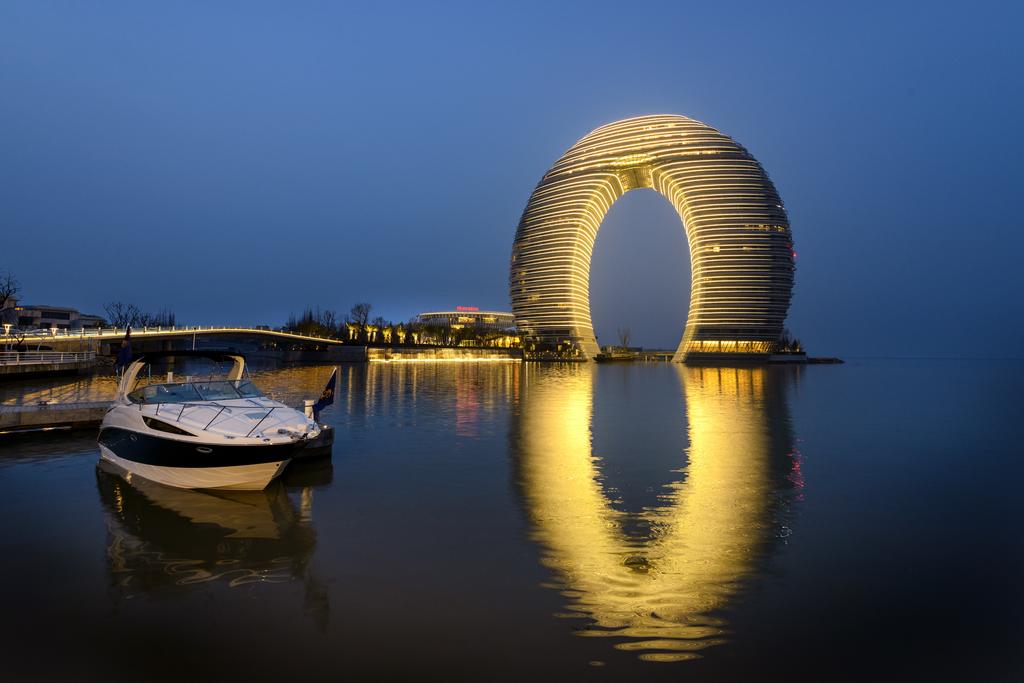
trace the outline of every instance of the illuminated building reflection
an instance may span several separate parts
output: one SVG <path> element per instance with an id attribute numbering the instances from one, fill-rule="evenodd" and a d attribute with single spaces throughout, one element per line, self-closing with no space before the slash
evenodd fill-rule
<path id="1" fill-rule="evenodd" d="M 340 375 L 341 387 L 337 401 L 339 412 L 349 427 L 363 427 L 371 416 L 387 415 L 398 425 L 415 426 L 426 420 L 442 429 L 452 428 L 455 436 L 469 438 L 481 436 L 481 425 L 493 423 L 496 415 L 517 399 L 522 363 L 441 363 L 385 363 L 351 364 L 343 367 Z"/>
<path id="2" fill-rule="evenodd" d="M 303 582 L 305 608 L 319 625 L 326 627 L 329 610 L 327 587 L 315 577 L 310 564 L 316 547 L 316 533 L 313 524 L 313 501 L 316 487 L 329 483 L 332 475 L 330 461 L 293 467 L 263 492 L 206 492 L 165 487 L 134 476 L 130 483 L 117 474 L 97 468 L 97 487 L 107 512 L 107 567 L 115 596 L 126 599 L 146 594 L 186 591 L 200 585 L 232 589 L 259 584 Z"/>
<path id="3" fill-rule="evenodd" d="M 682 478 L 668 486 L 658 505 L 633 513 L 617 510 L 602 488 L 602 463 L 593 452 L 593 406 L 599 370 L 586 365 L 527 369 L 522 386 L 518 439 L 519 478 L 536 537 L 544 549 L 544 563 L 557 573 L 559 590 L 569 599 L 566 616 L 588 620 L 580 635 L 618 639 L 615 647 L 654 661 L 674 661 L 695 658 L 700 650 L 724 641 L 729 631 L 722 613 L 756 569 L 768 543 L 784 534 L 779 491 L 793 492 L 795 456 L 784 391 L 795 376 L 788 368 L 709 368 L 674 366 L 685 395 L 685 410 L 678 419 L 688 421 L 689 449 L 679 455 Z M 629 530 L 637 528 L 649 530 L 639 535 Z"/>

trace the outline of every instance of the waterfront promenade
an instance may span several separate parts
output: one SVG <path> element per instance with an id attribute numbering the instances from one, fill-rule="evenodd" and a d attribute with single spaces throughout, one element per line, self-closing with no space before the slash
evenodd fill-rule
<path id="1" fill-rule="evenodd" d="M 405 345 L 383 345 L 272 330 L 264 327 L 224 326 L 133 327 L 130 338 L 134 348 L 188 349 L 206 345 L 210 340 L 222 340 L 227 347 L 240 340 L 264 342 L 282 354 L 281 361 L 366 362 L 386 362 L 420 360 L 518 360 L 523 358 L 520 349 L 499 347 L 453 347 L 427 344 Z M 125 328 L 98 328 L 85 330 L 50 330 L 36 331 L 19 337 L 21 346 L 30 351 L 48 350 L 64 352 L 90 350 L 99 356 L 116 354 L 126 334 Z M 0 346 L 16 344 L 17 339 L 12 335 L 0 338 Z"/>
<path id="2" fill-rule="evenodd" d="M 72 429 L 97 427 L 111 404 L 110 400 L 67 403 L 26 405 L 0 405 L 0 435 L 18 432 L 47 431 L 55 429 Z"/>
<path id="3" fill-rule="evenodd" d="M 63 351 L 0 351 L 0 378 L 17 377 L 48 374 L 73 373 L 92 368 L 96 363 L 96 354 L 92 351 L 73 352 Z"/>

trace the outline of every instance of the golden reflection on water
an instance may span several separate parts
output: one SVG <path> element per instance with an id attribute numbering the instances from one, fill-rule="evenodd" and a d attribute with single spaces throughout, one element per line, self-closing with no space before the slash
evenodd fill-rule
<path id="1" fill-rule="evenodd" d="M 0 405 L 33 405 L 42 402 L 53 403 L 111 401 L 115 398 L 118 380 L 110 368 L 101 368 L 93 374 L 74 376 L 62 376 L 17 380 L 0 384 Z M 276 368 L 250 367 L 249 372 L 256 384 L 270 397 L 296 407 L 305 399 L 318 397 L 335 366 L 331 365 L 299 365 Z M 184 371 L 178 371 L 179 379 Z"/>
<path id="2" fill-rule="evenodd" d="M 60 376 L 14 380 L 0 384 L 0 405 L 35 405 L 41 403 L 87 402 L 108 400 L 112 401 L 116 395 L 117 380 L 112 373 L 99 372 L 95 374 L 72 376 Z"/>
<path id="3" fill-rule="evenodd" d="M 517 401 L 522 364 L 516 363 L 493 364 L 489 363 L 403 363 L 385 364 L 371 363 L 342 366 L 340 379 L 342 388 L 336 401 L 340 414 L 357 419 L 369 416 L 392 416 L 403 426 L 414 426 L 423 419 L 434 421 L 441 418 L 444 428 L 451 424 L 457 437 L 479 437 L 482 424 L 493 424 L 498 413 Z"/>
<path id="4" fill-rule="evenodd" d="M 774 490 L 784 484 L 785 474 L 776 474 L 791 456 L 793 444 L 782 392 L 788 377 L 768 368 L 705 368 L 674 366 L 684 391 L 686 406 L 678 418 L 689 422 L 689 451 L 678 455 L 684 478 L 671 485 L 660 506 L 632 514 L 615 509 L 600 486 L 600 462 L 592 452 L 592 426 L 596 368 L 575 364 L 550 373 L 530 371 L 523 385 L 520 418 L 520 477 L 536 537 L 545 549 L 544 563 L 558 572 L 558 587 L 570 601 L 566 616 L 589 619 L 580 636 L 621 638 L 616 648 L 639 652 L 642 660 L 675 661 L 696 658 L 699 651 L 724 641 L 729 629 L 718 613 L 735 596 L 773 534 L 771 518 Z M 623 530 L 628 521 L 648 522 L 651 531 L 646 538 L 631 537 Z"/>

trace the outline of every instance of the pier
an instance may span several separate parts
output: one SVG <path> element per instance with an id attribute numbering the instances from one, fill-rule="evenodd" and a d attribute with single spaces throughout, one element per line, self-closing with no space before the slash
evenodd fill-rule
<path id="1" fill-rule="evenodd" d="M 71 374 L 93 368 L 96 363 L 96 355 L 94 351 L 75 352 L 53 351 L 0 351 L 0 378 L 58 374 Z"/>
<path id="2" fill-rule="evenodd" d="M 111 403 L 110 399 L 101 401 L 24 405 L 0 405 L 0 434 L 23 432 L 86 428 L 98 426 Z"/>

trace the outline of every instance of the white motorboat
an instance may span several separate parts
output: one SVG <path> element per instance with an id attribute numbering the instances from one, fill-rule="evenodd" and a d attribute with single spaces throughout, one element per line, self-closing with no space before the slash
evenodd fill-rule
<path id="1" fill-rule="evenodd" d="M 284 470 L 290 460 L 321 432 L 319 425 L 301 412 L 265 396 L 245 375 L 245 357 L 236 353 L 209 351 L 165 351 L 139 354 L 127 367 L 121 378 L 116 399 L 104 417 L 99 434 L 100 457 L 120 471 L 130 481 L 135 476 L 169 486 L 190 489 L 262 490 Z M 183 381 L 174 382 L 173 371 L 154 375 L 153 368 L 198 358 L 212 362 L 232 364 L 225 378 L 185 376 Z"/>

